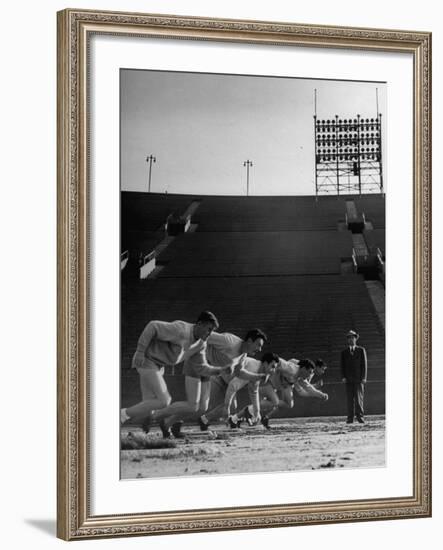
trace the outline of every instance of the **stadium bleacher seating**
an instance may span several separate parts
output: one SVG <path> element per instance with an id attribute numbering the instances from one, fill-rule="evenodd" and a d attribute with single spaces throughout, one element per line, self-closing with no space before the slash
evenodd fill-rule
<path id="1" fill-rule="evenodd" d="M 384 256 L 385 252 L 385 228 L 381 229 L 376 229 L 364 232 L 364 237 L 369 250 L 376 248 L 379 248 L 382 252 Z"/>
<path id="2" fill-rule="evenodd" d="M 164 233 L 160 231 L 126 231 L 128 232 L 122 233 L 121 242 L 122 251 L 125 250 L 148 253 L 154 249 L 157 244 L 161 241 L 164 236 Z"/>
<path id="3" fill-rule="evenodd" d="M 257 232 L 199 232 L 182 235 L 159 256 L 159 261 L 169 263 L 162 272 L 161 277 L 217 276 L 276 275 L 340 273 L 340 258 L 351 256 L 352 238 L 349 232 L 327 231 Z"/>
<path id="4" fill-rule="evenodd" d="M 367 221 L 371 221 L 376 229 L 385 228 L 385 199 L 384 195 L 376 194 L 369 194 L 367 195 L 357 196 L 353 199 L 360 214 L 364 213 Z"/>
<path id="5" fill-rule="evenodd" d="M 352 234 L 348 231 L 338 231 L 337 221 L 344 218 L 346 197 L 287 197 L 198 197 L 202 200 L 191 220 L 197 225 L 197 232 L 179 235 L 159 254 L 158 261 L 165 266 L 156 278 L 144 280 L 121 278 L 121 339 L 122 401 L 123 407 L 140 399 L 137 375 L 129 366 L 139 336 L 147 322 L 152 319 L 193 321 L 202 310 L 209 309 L 219 317 L 221 324 L 220 330 L 243 335 L 248 328 L 260 327 L 268 334 L 269 340 L 267 347 L 284 357 L 320 357 L 329 364 L 325 389 L 332 398 L 325 404 L 309 399 L 297 404 L 293 411 L 295 415 L 345 414 L 345 400 L 339 365 L 340 350 L 345 346 L 345 334 L 351 327 L 361 334 L 360 342 L 368 350 L 369 370 L 366 404 L 368 413 L 384 413 L 385 335 L 362 276 L 355 274 L 340 274 L 340 259 L 352 255 Z M 142 196 L 140 204 L 134 196 L 122 200 L 122 220 L 133 220 L 132 209 L 135 203 L 139 220 L 156 219 L 151 233 L 133 231 L 135 224 L 140 228 L 143 224 L 138 220 L 126 234 L 127 239 L 151 238 L 173 207 L 185 209 L 196 197 L 167 195 L 129 194 Z M 364 208 L 366 218 L 383 221 L 379 228 L 364 233 L 369 245 L 379 246 L 384 241 L 384 198 L 363 197 L 356 199 L 357 208 Z M 166 375 L 174 399 L 183 397 L 183 377 Z"/>
<path id="6" fill-rule="evenodd" d="M 328 230 L 326 229 L 336 230 L 338 219 L 344 218 L 345 210 L 344 201 L 335 197 L 322 197 L 317 201 L 312 197 L 205 197 L 193 220 L 199 225 L 198 231 L 232 231 L 236 232 L 263 231 Z"/>
<path id="7" fill-rule="evenodd" d="M 163 227 L 169 214 L 176 211 L 181 213 L 193 202 L 193 197 L 186 195 L 163 194 L 132 192 L 121 192 L 121 221 L 122 233 L 133 231 L 155 231 Z"/>

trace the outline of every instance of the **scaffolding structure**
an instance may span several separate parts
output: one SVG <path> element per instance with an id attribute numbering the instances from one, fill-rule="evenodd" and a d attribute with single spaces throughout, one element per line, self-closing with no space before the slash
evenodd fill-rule
<path id="1" fill-rule="evenodd" d="M 382 138 L 382 114 L 377 114 L 376 118 L 364 118 L 358 114 L 352 119 L 341 119 L 338 115 L 330 119 L 317 119 L 317 115 L 314 115 L 315 155 L 315 178 L 316 196 L 326 194 L 346 194 L 383 193 Z"/>

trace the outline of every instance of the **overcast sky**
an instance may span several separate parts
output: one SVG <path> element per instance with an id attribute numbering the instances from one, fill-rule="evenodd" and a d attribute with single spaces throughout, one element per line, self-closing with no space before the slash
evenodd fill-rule
<path id="1" fill-rule="evenodd" d="M 343 118 L 354 118 L 357 113 L 369 119 L 376 116 L 376 89 L 378 89 L 379 111 L 386 115 L 386 84 L 380 83 L 333 81 L 289 78 L 129 70 L 121 70 L 121 186 L 123 190 L 148 191 L 148 167 L 146 156 L 153 154 L 157 161 L 152 167 L 151 191 L 172 193 L 246 195 L 246 169 L 243 165 L 245 160 L 252 160 L 253 166 L 250 170 L 250 195 L 313 195 L 315 191 L 313 116 L 314 112 L 314 89 L 317 89 L 317 114 L 319 118 L 329 118 L 338 115 Z"/>

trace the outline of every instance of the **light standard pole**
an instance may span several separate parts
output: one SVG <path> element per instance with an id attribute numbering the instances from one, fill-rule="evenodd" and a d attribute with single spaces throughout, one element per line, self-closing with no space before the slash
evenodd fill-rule
<path id="1" fill-rule="evenodd" d="M 155 158 L 152 154 L 146 158 L 146 162 L 149 163 L 149 171 L 148 188 L 148 192 L 152 191 L 151 190 L 151 178 L 152 164 L 153 162 L 156 163 L 156 156 Z"/>
<path id="2" fill-rule="evenodd" d="M 247 196 L 249 196 L 249 170 L 253 165 L 252 161 L 248 160 L 246 161 L 244 161 L 243 166 L 245 166 L 247 170 Z"/>

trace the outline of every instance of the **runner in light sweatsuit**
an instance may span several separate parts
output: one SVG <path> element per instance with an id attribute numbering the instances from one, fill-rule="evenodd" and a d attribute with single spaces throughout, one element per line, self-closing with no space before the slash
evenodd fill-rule
<path id="1" fill-rule="evenodd" d="M 263 375 L 258 375 L 249 372 L 244 361 L 246 357 L 252 357 L 261 351 L 267 338 L 263 331 L 259 329 L 252 329 L 248 331 L 243 340 L 234 334 L 226 333 L 219 333 L 213 332 L 208 339 L 207 344 L 207 359 L 210 364 L 216 366 L 226 366 L 231 365 L 231 369 L 224 372 L 217 376 L 211 378 L 210 399 L 210 414 L 201 414 L 199 418 L 199 424 L 202 431 L 207 430 L 211 421 L 218 420 L 223 414 L 224 405 L 223 404 L 227 388 L 231 379 L 236 376 L 248 381 L 255 381 L 263 379 Z M 233 409 L 237 407 L 235 397 L 232 403 Z"/>
<path id="2" fill-rule="evenodd" d="M 212 332 L 203 348 L 198 350 L 194 353 L 192 349 L 188 351 L 185 359 L 183 371 L 185 378 L 186 401 L 177 401 L 165 408 L 153 412 L 144 424 L 143 429 L 148 432 L 152 421 L 158 421 L 164 437 L 169 438 L 171 434 L 177 438 L 182 438 L 181 429 L 182 422 L 198 416 L 200 428 L 204 431 L 208 429 L 209 424 L 205 416 L 213 390 L 217 393 L 222 392 L 221 400 L 223 401 L 227 384 L 226 380 L 230 380 L 234 371 L 248 380 L 257 380 L 263 377 L 247 372 L 244 366 L 244 360 L 248 353 L 254 354 L 262 348 L 266 336 L 258 328 L 247 333 L 245 341 L 232 334 L 226 333 L 221 334 Z M 225 385 L 220 388 L 221 382 Z M 214 384 L 214 379 L 219 380 Z"/>
<path id="3" fill-rule="evenodd" d="M 280 408 L 292 408 L 294 405 L 294 392 L 301 397 L 310 397 L 324 400 L 328 400 L 328 395 L 320 391 L 310 383 L 314 372 L 314 363 L 308 359 L 303 359 L 299 360 L 295 359 L 285 360 L 279 357 L 279 362 L 275 371 L 270 377 L 268 383 L 264 385 L 260 388 L 261 399 L 260 408 L 263 413 L 261 419 L 255 418 L 254 408 L 251 404 L 242 411 L 241 415 L 251 426 L 260 421 L 269 430 L 269 418 Z"/>
<path id="4" fill-rule="evenodd" d="M 260 389 L 261 385 L 266 386 L 276 367 L 279 361 L 279 357 L 275 353 L 268 352 L 263 355 L 261 361 L 251 358 L 246 358 L 244 367 L 250 375 L 255 375 L 255 379 L 253 378 L 248 380 L 241 376 L 235 376 L 229 382 L 224 401 L 224 416 L 228 416 L 228 422 L 231 427 L 239 427 L 239 419 L 236 413 L 230 414 L 233 401 L 238 391 L 247 385 L 250 393 L 252 407 L 254 418 L 260 419 Z"/>
<path id="5" fill-rule="evenodd" d="M 169 365 L 176 365 L 205 346 L 205 342 L 213 330 L 219 327 L 217 318 L 210 312 L 206 311 L 201 313 L 195 324 L 182 321 L 175 321 L 170 323 L 161 321 L 152 321 L 147 324 L 138 341 L 137 348 L 132 360 L 132 368 L 136 368 L 139 374 L 142 397 L 142 401 L 130 407 L 121 410 L 121 423 L 133 418 L 144 418 L 154 410 L 164 408 L 170 404 L 171 398 L 164 377 L 164 366 Z"/>
<path id="6" fill-rule="evenodd" d="M 210 381 L 211 377 L 218 375 L 225 371 L 231 370 L 231 364 L 221 367 L 213 366 L 208 363 L 206 356 L 206 350 L 207 346 L 205 341 L 204 347 L 197 352 L 191 355 L 185 359 L 183 371 L 185 378 L 186 401 L 177 401 L 166 407 L 152 412 L 149 418 L 145 422 L 143 427 L 145 431 L 148 431 L 152 421 L 158 421 L 164 438 L 168 438 L 172 435 L 177 438 L 184 437 L 181 431 L 181 426 L 184 420 L 191 418 L 195 418 L 196 413 L 202 414 L 205 413 L 208 407 L 210 395 Z"/>

